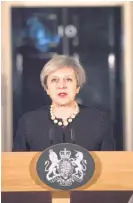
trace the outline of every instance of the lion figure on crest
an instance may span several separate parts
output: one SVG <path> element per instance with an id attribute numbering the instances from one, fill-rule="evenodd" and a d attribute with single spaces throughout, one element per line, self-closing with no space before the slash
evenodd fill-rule
<path id="1" fill-rule="evenodd" d="M 46 172 L 48 172 L 46 176 L 47 180 L 51 180 L 56 177 L 60 175 L 56 173 L 56 171 L 58 168 L 58 164 L 60 160 L 59 160 L 57 155 L 51 148 L 49 151 L 49 157 L 50 161 L 46 160 L 48 161 L 45 161 L 44 165 L 46 166 L 45 169 Z M 55 175 L 51 177 L 50 176 L 51 174 Z M 51 161 L 51 163 L 50 167 L 49 165 L 50 163 Z M 49 166 L 49 168 L 47 167 Z"/>
<path id="2" fill-rule="evenodd" d="M 75 150 L 77 152 L 75 156 L 77 158 L 73 159 L 72 157 L 72 164 L 77 167 L 75 169 L 76 172 L 72 175 L 74 175 L 78 176 L 79 174 L 79 178 L 82 179 L 83 177 L 83 171 L 86 171 L 86 165 L 87 163 L 85 159 L 83 159 L 83 153 Z"/>

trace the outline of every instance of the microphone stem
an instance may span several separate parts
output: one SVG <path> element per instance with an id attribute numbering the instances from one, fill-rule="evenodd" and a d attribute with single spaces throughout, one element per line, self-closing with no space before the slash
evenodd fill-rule
<path id="1" fill-rule="evenodd" d="M 63 143 L 65 143 L 65 133 L 63 131 Z"/>
<path id="2" fill-rule="evenodd" d="M 71 128 L 71 140 L 74 145 L 75 143 L 75 135 L 73 130 Z"/>

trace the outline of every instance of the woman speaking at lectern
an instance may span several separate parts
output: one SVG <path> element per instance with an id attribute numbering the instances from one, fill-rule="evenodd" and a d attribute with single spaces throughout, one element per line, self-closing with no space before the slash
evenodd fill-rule
<path id="1" fill-rule="evenodd" d="M 44 67 L 41 72 L 40 77 L 41 83 L 44 89 L 47 93 L 51 99 L 51 106 L 45 106 L 40 109 L 24 114 L 22 118 L 20 119 L 13 147 L 13 151 L 43 151 L 48 147 L 55 144 L 64 143 L 62 142 L 71 143 L 75 143 L 85 148 L 90 151 L 96 151 L 107 150 L 105 151 L 115 150 L 114 140 L 112 132 L 112 126 L 110 121 L 105 112 L 100 111 L 96 109 L 80 105 L 76 101 L 76 96 L 79 92 L 86 80 L 86 75 L 84 69 L 78 61 L 72 57 L 67 56 L 63 55 L 57 55 L 50 60 Z"/>

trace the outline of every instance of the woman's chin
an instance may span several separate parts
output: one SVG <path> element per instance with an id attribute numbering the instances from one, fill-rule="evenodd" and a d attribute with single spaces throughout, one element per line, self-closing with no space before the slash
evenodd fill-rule
<path id="1" fill-rule="evenodd" d="M 55 102 L 57 105 L 62 106 L 66 106 L 71 105 L 71 103 L 75 102 L 73 101 L 67 101 L 63 100 L 65 101 L 59 101 Z"/>

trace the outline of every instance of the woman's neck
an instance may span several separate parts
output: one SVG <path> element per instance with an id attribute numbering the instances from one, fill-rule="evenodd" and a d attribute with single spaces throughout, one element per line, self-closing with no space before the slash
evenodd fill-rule
<path id="1" fill-rule="evenodd" d="M 72 115 L 75 110 L 77 105 L 76 106 L 76 102 L 72 102 L 72 103 L 65 105 L 60 105 L 53 103 L 52 106 L 53 114 L 58 118 L 64 119 L 63 120 L 68 118 Z"/>

